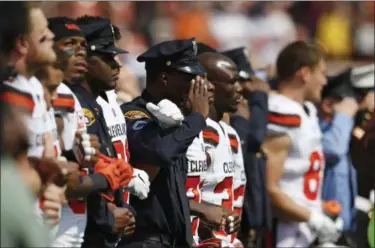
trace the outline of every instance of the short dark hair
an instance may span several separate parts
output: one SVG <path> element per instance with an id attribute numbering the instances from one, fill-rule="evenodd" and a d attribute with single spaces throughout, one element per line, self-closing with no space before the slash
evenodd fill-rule
<path id="1" fill-rule="evenodd" d="M 0 53 L 5 54 L 9 54 L 14 48 L 15 42 L 17 38 L 21 35 L 26 35 L 29 31 L 29 12 L 30 6 L 28 2 L 9 1 L 0 2 Z"/>
<path id="2" fill-rule="evenodd" d="M 288 45 L 279 53 L 276 64 L 277 73 L 279 81 L 287 80 L 293 76 L 297 71 L 303 67 L 315 68 L 324 57 L 324 51 L 322 47 L 318 44 L 312 43 L 308 43 L 304 41 L 296 41 Z"/>

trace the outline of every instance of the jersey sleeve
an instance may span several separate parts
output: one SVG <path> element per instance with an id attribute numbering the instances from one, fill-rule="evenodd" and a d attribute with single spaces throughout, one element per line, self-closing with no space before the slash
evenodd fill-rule
<path id="1" fill-rule="evenodd" d="M 0 100 L 2 102 L 21 109 L 29 114 L 32 114 L 34 110 L 35 104 L 34 100 L 33 99 L 32 94 L 23 91 L 15 87 L 13 87 L 4 82 L 1 87 Z"/>
<path id="2" fill-rule="evenodd" d="M 269 109 L 267 129 L 267 133 L 292 135 L 290 134 L 297 128 L 301 126 L 301 117 L 299 112 L 295 105 L 277 96 L 271 96 L 269 99 Z"/>

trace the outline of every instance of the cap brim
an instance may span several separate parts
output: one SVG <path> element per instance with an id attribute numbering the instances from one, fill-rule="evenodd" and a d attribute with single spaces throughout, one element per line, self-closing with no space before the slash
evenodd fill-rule
<path id="1" fill-rule="evenodd" d="M 175 68 L 176 70 L 184 72 L 189 74 L 196 75 L 204 75 L 206 72 L 204 68 L 199 64 L 195 64 L 195 65 L 180 67 Z"/>
<path id="2" fill-rule="evenodd" d="M 117 54 L 125 54 L 129 52 L 127 51 L 122 49 L 114 46 L 110 46 L 110 47 L 101 48 L 96 50 L 96 51 L 104 53 Z"/>

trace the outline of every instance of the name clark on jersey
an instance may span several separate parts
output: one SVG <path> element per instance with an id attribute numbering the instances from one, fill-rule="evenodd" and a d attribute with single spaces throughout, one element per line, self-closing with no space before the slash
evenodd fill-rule
<path id="1" fill-rule="evenodd" d="M 190 160 L 188 161 L 189 167 L 189 172 L 203 172 L 207 171 L 207 164 L 206 160 Z"/>
<path id="2" fill-rule="evenodd" d="M 120 136 L 126 135 L 126 123 L 121 123 L 123 124 L 118 124 L 110 126 L 108 129 L 109 129 L 109 133 L 112 138 Z"/>

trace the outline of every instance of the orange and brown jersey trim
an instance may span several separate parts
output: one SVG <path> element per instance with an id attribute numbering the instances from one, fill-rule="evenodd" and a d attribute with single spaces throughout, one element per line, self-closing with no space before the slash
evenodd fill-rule
<path id="1" fill-rule="evenodd" d="M 268 118 L 268 122 L 271 124 L 273 124 L 288 127 L 300 127 L 301 125 L 301 118 L 299 115 L 289 114 L 284 114 L 273 112 L 269 112 Z"/>
<path id="2" fill-rule="evenodd" d="M 29 93 L 24 92 L 12 87 L 8 86 L 4 86 L 1 93 L 0 94 L 0 101 L 7 103 L 13 106 L 18 107 L 22 109 L 31 114 L 33 112 L 35 105 L 35 103 L 31 94 Z"/>
<path id="3" fill-rule="evenodd" d="M 228 134 L 231 148 L 232 152 L 236 154 L 238 153 L 239 143 L 237 139 L 236 135 L 232 134 Z"/>
<path id="4" fill-rule="evenodd" d="M 203 136 L 204 142 L 213 145 L 215 148 L 219 143 L 219 133 L 213 128 L 209 126 L 207 126 L 203 131 Z"/>
<path id="5" fill-rule="evenodd" d="M 75 102 L 74 97 L 70 94 L 58 94 L 57 98 L 54 100 L 52 104 L 55 110 L 58 111 L 74 112 Z"/>

